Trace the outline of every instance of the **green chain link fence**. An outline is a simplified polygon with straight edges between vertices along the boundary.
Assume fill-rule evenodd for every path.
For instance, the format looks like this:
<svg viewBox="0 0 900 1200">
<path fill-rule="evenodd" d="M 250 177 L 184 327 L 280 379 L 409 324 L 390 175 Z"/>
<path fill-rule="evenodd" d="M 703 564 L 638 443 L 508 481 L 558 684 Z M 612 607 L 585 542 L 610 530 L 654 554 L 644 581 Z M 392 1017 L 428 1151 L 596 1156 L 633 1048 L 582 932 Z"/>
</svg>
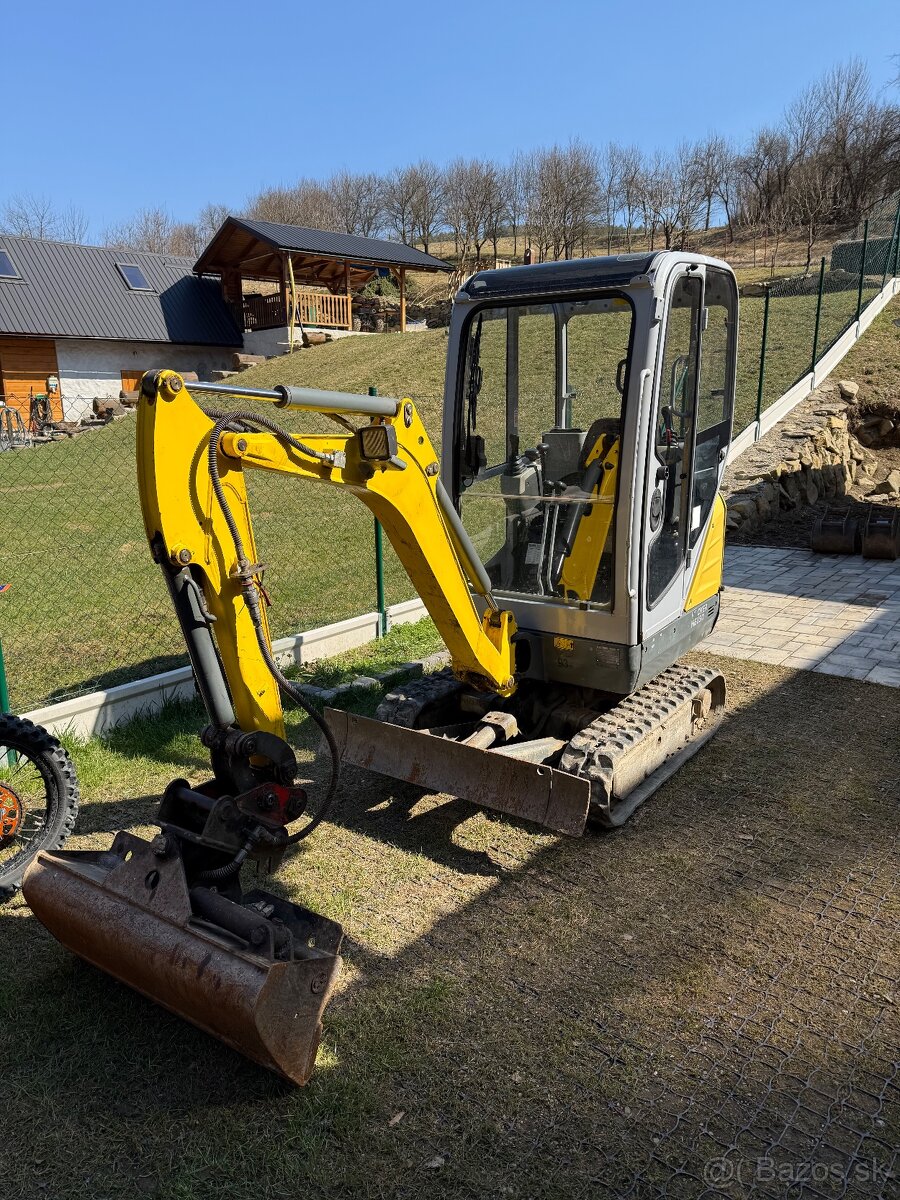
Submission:
<svg viewBox="0 0 900 1200">
<path fill-rule="evenodd" d="M 0 594 L 0 707 L 23 711 L 184 665 L 186 657 L 161 574 L 150 560 L 142 527 L 134 468 L 135 419 L 132 414 L 75 437 L 0 452 L 0 585 L 12 585 Z M 413 597 L 412 586 L 376 524 L 373 546 L 372 518 L 354 497 L 330 490 L 320 505 L 299 496 L 274 475 L 250 471 L 247 479 L 258 544 L 276 600 L 269 614 L 275 638 L 370 612 L 380 612 L 380 630 L 387 629 L 386 607 Z M 854 233 L 807 273 L 772 285 L 743 288 L 735 424 L 735 437 L 807 373 L 898 271 L 900 196 L 879 204 Z"/>
<path fill-rule="evenodd" d="M 763 295 L 741 296 L 741 374 L 739 378 L 734 433 L 739 434 L 795 384 L 809 373 L 841 336 L 858 321 L 867 306 L 898 271 L 898 222 L 900 218 L 900 193 L 885 200 L 874 209 L 847 240 L 834 244 L 830 257 L 823 258 L 808 273 L 762 286 Z"/>
</svg>

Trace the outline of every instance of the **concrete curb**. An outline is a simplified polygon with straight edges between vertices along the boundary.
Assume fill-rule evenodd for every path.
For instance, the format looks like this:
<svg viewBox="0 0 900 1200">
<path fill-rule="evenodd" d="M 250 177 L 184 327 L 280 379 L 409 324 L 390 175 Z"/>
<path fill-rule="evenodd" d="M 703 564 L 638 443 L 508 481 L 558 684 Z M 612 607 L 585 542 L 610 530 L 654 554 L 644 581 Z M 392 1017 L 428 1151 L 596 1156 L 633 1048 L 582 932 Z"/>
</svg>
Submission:
<svg viewBox="0 0 900 1200">
<path fill-rule="evenodd" d="M 300 691 L 308 698 L 326 706 L 355 692 L 373 691 L 415 678 L 419 678 L 425 673 L 439 669 L 450 662 L 449 652 L 441 651 L 421 659 L 408 662 L 373 676 L 359 676 L 345 683 L 337 685 L 333 688 L 323 688 L 310 684 L 300 684 Z"/>
<path fill-rule="evenodd" d="M 49 705 L 22 715 L 58 735 L 66 733 L 85 738 L 94 736 L 138 715 L 150 715 L 172 700 L 191 698 L 196 694 L 191 667 L 183 667 L 174 670 Z M 379 613 L 373 612 L 277 640 L 272 644 L 276 659 L 282 668 L 304 665 L 345 652 L 375 640 L 379 631 Z M 424 605 L 418 598 L 388 608 L 389 625 L 413 623 L 428 615 Z"/>
</svg>

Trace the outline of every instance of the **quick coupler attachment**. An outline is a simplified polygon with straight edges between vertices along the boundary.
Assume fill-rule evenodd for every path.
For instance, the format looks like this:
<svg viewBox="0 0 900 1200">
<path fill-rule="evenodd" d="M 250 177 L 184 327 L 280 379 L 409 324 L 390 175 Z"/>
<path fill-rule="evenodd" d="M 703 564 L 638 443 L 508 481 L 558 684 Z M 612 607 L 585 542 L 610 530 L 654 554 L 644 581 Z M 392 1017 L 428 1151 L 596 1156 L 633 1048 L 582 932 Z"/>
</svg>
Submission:
<svg viewBox="0 0 900 1200">
<path fill-rule="evenodd" d="M 338 924 L 264 891 L 222 894 L 212 886 L 189 886 L 180 854 L 161 855 L 153 843 L 120 831 L 108 851 L 43 851 L 35 858 L 23 881 L 23 895 L 41 924 L 68 950 L 224 1042 L 248 1058 L 301 1086 L 311 1075 L 322 1031 L 322 1016 L 341 968 L 339 950 L 344 932 Z"/>
</svg>

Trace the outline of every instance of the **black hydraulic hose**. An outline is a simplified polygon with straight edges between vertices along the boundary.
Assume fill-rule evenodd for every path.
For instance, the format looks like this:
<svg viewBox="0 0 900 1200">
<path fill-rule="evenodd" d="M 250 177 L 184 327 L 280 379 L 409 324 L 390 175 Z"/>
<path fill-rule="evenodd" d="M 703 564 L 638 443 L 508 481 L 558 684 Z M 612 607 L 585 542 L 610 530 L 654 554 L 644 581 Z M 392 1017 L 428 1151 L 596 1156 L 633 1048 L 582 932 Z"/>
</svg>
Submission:
<svg viewBox="0 0 900 1200">
<path fill-rule="evenodd" d="M 314 817 L 287 839 L 288 846 L 309 835 L 321 822 L 330 808 L 337 789 L 340 772 L 340 752 L 335 738 L 326 721 L 306 699 L 300 690 L 285 677 L 273 656 L 263 624 L 259 590 L 254 574 L 256 566 L 247 559 L 243 540 L 221 484 L 217 458 L 218 445 L 221 434 L 237 423 L 244 426 L 258 426 L 272 433 L 281 441 L 307 456 L 331 464 L 335 462 L 335 456 L 317 451 L 303 444 L 269 418 L 246 412 L 210 413 L 216 420 L 210 435 L 208 465 L 212 485 L 232 537 L 238 562 L 238 574 L 261 654 L 269 671 L 281 690 L 292 699 L 313 719 L 325 738 L 331 757 L 331 777 L 324 799 Z M 231 867 L 232 874 L 241 864 L 235 859 L 233 863 L 217 869 L 220 873 Z M 205 874 L 206 879 L 227 877 L 210 872 Z"/>
<path fill-rule="evenodd" d="M 253 846 L 252 839 L 238 852 L 234 859 L 220 867 L 201 872 L 196 876 L 197 882 L 210 883 L 216 883 L 224 881 L 238 873 Z"/>
<path fill-rule="evenodd" d="M 230 413 L 219 410 L 207 410 L 207 415 L 217 421 L 211 436 L 210 446 L 211 458 L 215 455 L 221 433 L 227 430 L 232 424 L 244 426 L 256 426 L 274 434 L 279 440 L 307 456 L 330 465 L 335 463 L 335 455 L 331 453 L 318 451 L 304 444 L 268 417 L 251 412 L 238 411 Z"/>
</svg>

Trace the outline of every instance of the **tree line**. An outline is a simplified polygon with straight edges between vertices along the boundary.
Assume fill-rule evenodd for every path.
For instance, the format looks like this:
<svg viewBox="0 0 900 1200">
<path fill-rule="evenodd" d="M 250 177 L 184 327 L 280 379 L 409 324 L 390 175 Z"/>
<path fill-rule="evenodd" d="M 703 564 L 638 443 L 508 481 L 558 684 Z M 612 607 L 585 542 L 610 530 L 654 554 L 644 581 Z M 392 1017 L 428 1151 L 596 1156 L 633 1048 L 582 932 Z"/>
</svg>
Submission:
<svg viewBox="0 0 900 1200">
<path fill-rule="evenodd" d="M 802 233 L 808 271 L 815 242 L 826 227 L 848 227 L 859 221 L 868 207 L 900 187 L 900 104 L 873 89 L 865 64 L 855 59 L 831 69 L 807 88 L 787 107 L 778 123 L 759 129 L 742 145 L 716 132 L 668 151 L 645 152 L 641 147 L 610 142 L 598 147 L 580 140 L 518 153 L 505 164 L 481 158 L 458 158 L 442 167 L 425 158 L 382 175 L 342 170 L 323 180 L 304 178 L 292 185 L 265 187 L 247 201 L 242 216 L 371 237 L 387 235 L 430 251 L 436 242 L 451 241 L 461 265 L 481 260 L 489 249 L 496 260 L 500 238 L 511 238 L 514 257 L 529 246 L 533 262 L 622 249 L 688 247 L 715 222 L 724 225 L 726 244 L 740 234 L 763 238 L 772 270 L 785 235 Z M 163 209 L 149 208 L 104 233 L 105 245 L 196 257 L 228 214 L 227 207 L 209 203 L 193 222 L 175 222 Z M 9 232 L 83 240 L 88 221 L 74 208 L 58 215 L 44 198 L 19 196 L 7 203 L 0 224 Z"/>
</svg>

